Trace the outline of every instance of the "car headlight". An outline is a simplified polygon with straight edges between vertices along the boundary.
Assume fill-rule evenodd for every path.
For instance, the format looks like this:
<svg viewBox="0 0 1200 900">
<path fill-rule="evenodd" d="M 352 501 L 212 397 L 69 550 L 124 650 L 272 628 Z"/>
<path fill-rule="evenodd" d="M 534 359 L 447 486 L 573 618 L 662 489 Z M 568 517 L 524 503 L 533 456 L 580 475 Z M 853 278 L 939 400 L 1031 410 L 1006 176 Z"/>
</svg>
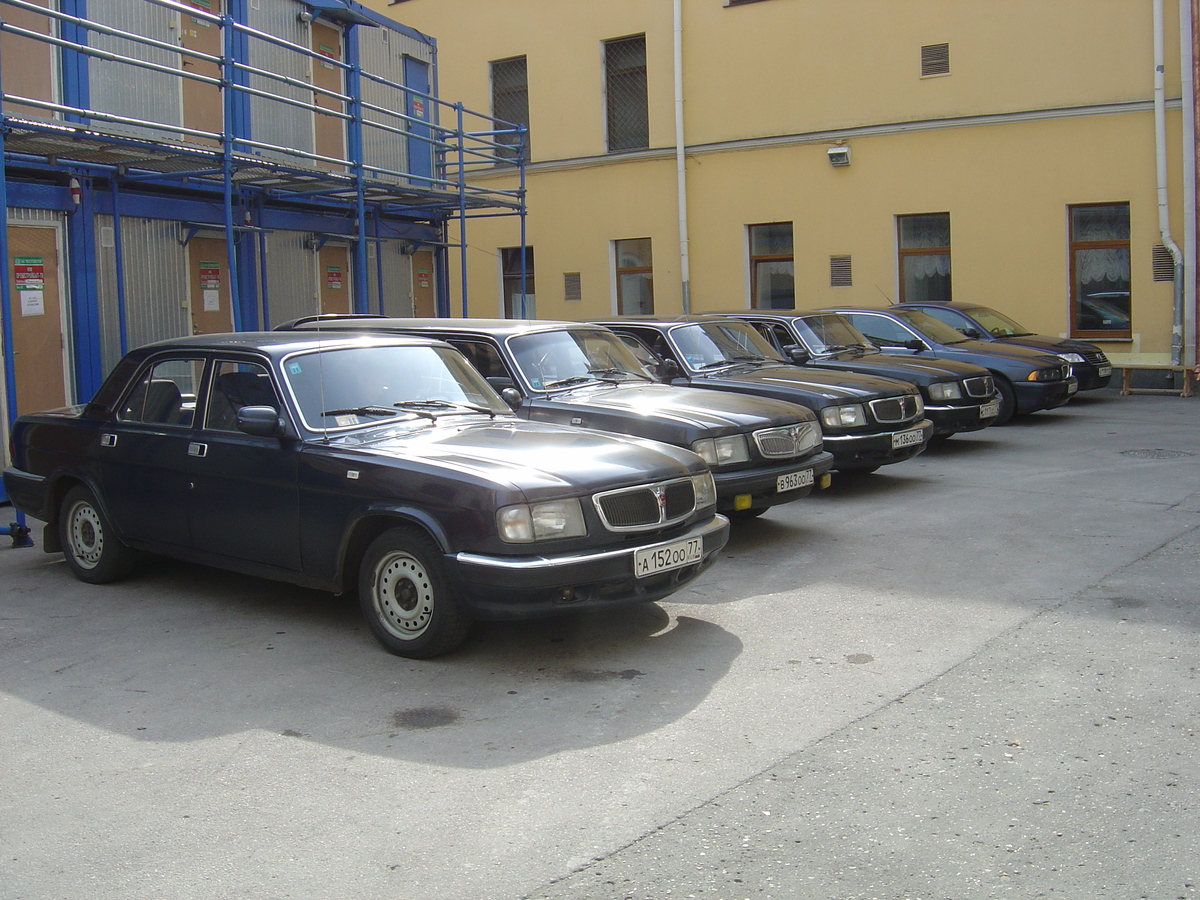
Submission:
<svg viewBox="0 0 1200 900">
<path fill-rule="evenodd" d="M 695 504 L 698 509 L 715 505 L 716 501 L 716 491 L 715 482 L 711 472 L 706 472 L 692 476 L 692 480 L 695 497 Z"/>
<path fill-rule="evenodd" d="M 1068 353 L 1064 353 L 1056 354 L 1062 359 L 1070 363 L 1081 363 L 1085 362 L 1085 358 L 1081 354 L 1070 352 Z"/>
<path fill-rule="evenodd" d="M 1036 370 L 1030 373 L 1027 377 L 1027 381 L 1038 382 L 1047 382 L 1061 380 L 1064 378 L 1064 372 L 1062 368 L 1055 367 Z"/>
<path fill-rule="evenodd" d="M 526 543 L 538 540 L 586 536 L 586 529 L 580 504 L 577 499 L 570 499 L 529 504 L 519 504 L 502 508 L 497 513 L 499 535 L 503 541 L 515 543 Z"/>
<path fill-rule="evenodd" d="M 748 461 L 749 457 L 747 442 L 744 435 L 737 434 L 720 437 L 700 440 L 693 443 L 691 447 L 692 451 L 698 454 L 711 466 L 719 466 L 734 463 Z"/>
<path fill-rule="evenodd" d="M 941 401 L 961 399 L 962 395 L 962 391 L 958 382 L 945 382 L 941 383 L 934 383 L 929 386 L 929 392 L 932 400 Z"/>
<path fill-rule="evenodd" d="M 821 410 L 821 421 L 826 428 L 835 429 L 863 426 L 867 422 L 865 412 L 860 404 L 849 405 L 825 408 Z"/>
</svg>

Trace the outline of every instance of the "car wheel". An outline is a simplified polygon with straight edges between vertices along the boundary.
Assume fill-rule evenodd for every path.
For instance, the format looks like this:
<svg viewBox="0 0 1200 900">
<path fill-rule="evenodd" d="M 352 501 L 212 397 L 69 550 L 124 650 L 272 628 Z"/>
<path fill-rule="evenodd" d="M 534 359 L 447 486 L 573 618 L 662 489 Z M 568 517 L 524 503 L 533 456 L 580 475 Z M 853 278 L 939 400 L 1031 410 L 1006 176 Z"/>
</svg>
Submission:
<svg viewBox="0 0 1200 900">
<path fill-rule="evenodd" d="M 389 652 L 408 658 L 430 658 L 450 651 L 464 641 L 472 625 L 470 617 L 448 588 L 438 547 L 422 532 L 411 527 L 397 527 L 382 533 L 367 548 L 359 574 L 359 596 L 362 612 L 370 630 Z"/>
<path fill-rule="evenodd" d="M 999 413 L 993 425 L 1002 425 L 1010 421 L 1016 411 L 1017 405 L 1015 389 L 1007 379 L 996 375 L 994 381 L 999 395 L 1000 405 Z"/>
<path fill-rule="evenodd" d="M 58 524 L 61 544 L 67 565 L 78 579 L 87 583 L 100 584 L 118 580 L 129 574 L 137 558 L 136 552 L 121 542 L 90 490 L 82 486 L 76 486 L 67 493 L 61 506 Z"/>
</svg>

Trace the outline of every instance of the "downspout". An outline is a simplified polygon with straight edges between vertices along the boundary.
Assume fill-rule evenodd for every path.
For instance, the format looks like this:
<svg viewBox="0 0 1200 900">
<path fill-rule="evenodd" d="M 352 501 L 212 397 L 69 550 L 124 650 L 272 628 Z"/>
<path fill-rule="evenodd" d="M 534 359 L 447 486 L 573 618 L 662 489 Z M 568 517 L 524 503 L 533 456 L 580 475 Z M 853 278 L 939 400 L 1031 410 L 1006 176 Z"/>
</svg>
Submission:
<svg viewBox="0 0 1200 900">
<path fill-rule="evenodd" d="M 675 137 L 680 265 L 682 287 L 682 309 L 684 314 L 691 313 L 690 291 L 689 242 L 687 220 L 686 166 L 684 136 L 683 94 L 682 27 L 682 0 L 673 0 L 673 20 L 674 42 L 673 58 L 674 68 Z"/>
<path fill-rule="evenodd" d="M 1200 285 L 1197 281 L 1197 136 L 1196 132 L 1198 85 L 1200 78 L 1200 62 L 1195 51 L 1197 43 L 1197 26 L 1200 19 L 1200 0 L 1180 0 L 1182 63 L 1184 91 L 1184 121 L 1183 138 L 1184 142 L 1185 216 L 1185 255 L 1189 277 L 1184 289 L 1190 300 L 1192 345 L 1184 363 L 1191 366 L 1200 365 Z"/>
<path fill-rule="evenodd" d="M 1156 165 L 1159 221 L 1161 240 L 1171 255 L 1174 266 L 1173 286 L 1174 290 L 1171 365 L 1180 365 L 1182 357 L 1183 299 L 1183 254 L 1170 234 L 1166 157 L 1165 97 L 1163 0 L 1153 0 L 1154 35 L 1154 104 Z"/>
</svg>

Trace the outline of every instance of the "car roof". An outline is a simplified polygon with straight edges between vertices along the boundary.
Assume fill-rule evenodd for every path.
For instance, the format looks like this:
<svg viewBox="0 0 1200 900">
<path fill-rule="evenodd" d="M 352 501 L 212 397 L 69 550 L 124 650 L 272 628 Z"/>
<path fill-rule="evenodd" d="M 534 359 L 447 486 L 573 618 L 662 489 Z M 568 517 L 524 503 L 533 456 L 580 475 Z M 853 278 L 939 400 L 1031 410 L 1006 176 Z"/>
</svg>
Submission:
<svg viewBox="0 0 1200 900">
<path fill-rule="evenodd" d="M 982 304 L 976 303 L 957 301 L 949 301 L 945 302 L 937 301 L 914 301 L 910 302 L 906 302 L 896 305 L 904 307 L 944 307 L 964 312 L 974 309 L 989 308 Z"/>
<path fill-rule="evenodd" d="M 331 331 L 360 330 L 365 333 L 426 331 L 433 332 L 460 331 L 500 338 L 540 331 L 559 330 L 563 328 L 599 328 L 592 323 L 560 320 L 463 318 L 420 318 L 365 316 L 312 316 L 291 321 L 279 327 L 293 329 L 288 334 L 310 333 L 328 326 Z"/>
<path fill-rule="evenodd" d="M 146 355 L 164 350 L 207 351 L 258 351 L 274 357 L 280 357 L 294 352 L 319 348 L 335 348 L 368 345 L 373 346 L 436 345 L 444 342 L 428 338 L 361 332 L 339 332 L 336 338 L 307 332 L 271 332 L 244 332 L 195 335 L 163 340 L 144 345 L 136 350 Z"/>
</svg>

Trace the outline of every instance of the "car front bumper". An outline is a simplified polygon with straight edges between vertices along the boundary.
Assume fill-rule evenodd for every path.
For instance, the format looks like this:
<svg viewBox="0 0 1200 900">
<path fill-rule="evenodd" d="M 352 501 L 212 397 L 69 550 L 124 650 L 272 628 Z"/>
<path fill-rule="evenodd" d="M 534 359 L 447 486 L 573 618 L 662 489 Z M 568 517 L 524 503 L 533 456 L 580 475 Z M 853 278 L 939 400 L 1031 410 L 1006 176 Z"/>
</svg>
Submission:
<svg viewBox="0 0 1200 900">
<path fill-rule="evenodd" d="M 833 469 L 840 471 L 850 471 L 899 462 L 914 457 L 925 449 L 934 432 L 934 424 L 928 419 L 923 419 L 919 422 L 896 430 L 863 435 L 842 435 L 826 432 L 823 443 L 834 455 Z"/>
<path fill-rule="evenodd" d="M 934 424 L 934 434 L 939 435 L 980 430 L 995 422 L 999 414 L 999 401 L 991 400 L 983 403 L 961 406 L 925 406 L 925 415 Z M 982 414 L 990 411 L 989 415 Z"/>
<path fill-rule="evenodd" d="M 1050 382 L 1030 382 L 1026 381 L 1014 383 L 1017 397 L 1017 412 L 1026 413 L 1057 408 L 1065 404 L 1077 393 L 1079 386 L 1078 380 L 1072 377 L 1064 381 Z"/>
<path fill-rule="evenodd" d="M 714 562 L 729 538 L 729 520 L 718 514 L 669 540 L 647 542 L 599 551 L 558 555 L 494 556 L 463 553 L 447 556 L 448 570 L 459 598 L 478 619 L 530 618 L 660 599 L 686 585 Z M 702 556 L 698 562 L 643 577 L 635 576 L 634 561 L 638 551 L 669 547 L 694 538 L 702 541 Z"/>
<path fill-rule="evenodd" d="M 723 473 L 716 469 L 712 469 L 717 491 L 717 507 L 720 512 L 753 508 L 765 508 L 805 497 L 820 484 L 821 477 L 830 471 L 833 465 L 833 455 L 828 452 L 820 452 L 809 457 L 771 466 Z M 806 486 L 781 490 L 786 484 L 790 476 L 806 472 L 811 472 L 811 479 L 806 475 L 799 479 L 808 481 Z"/>
</svg>

